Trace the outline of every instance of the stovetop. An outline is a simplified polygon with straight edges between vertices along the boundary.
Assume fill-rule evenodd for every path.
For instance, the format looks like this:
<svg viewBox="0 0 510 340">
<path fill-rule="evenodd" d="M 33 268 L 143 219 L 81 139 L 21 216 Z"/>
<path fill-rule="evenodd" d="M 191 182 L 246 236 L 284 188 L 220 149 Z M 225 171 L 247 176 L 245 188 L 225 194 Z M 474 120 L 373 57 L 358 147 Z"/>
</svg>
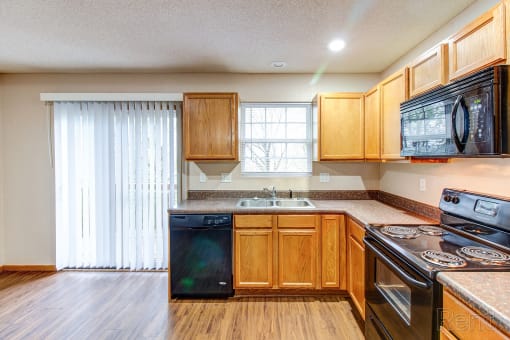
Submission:
<svg viewBox="0 0 510 340">
<path fill-rule="evenodd" d="M 434 225 L 413 226 L 405 225 L 393 225 L 389 226 L 379 225 L 368 226 L 366 235 L 376 240 L 385 249 L 391 252 L 395 257 L 432 278 L 440 271 L 510 271 L 510 198 L 493 196 L 456 189 L 444 189 L 439 204 L 441 211 L 440 224 Z M 481 259 L 475 257 L 480 255 Z"/>
<path fill-rule="evenodd" d="M 495 248 L 485 243 L 468 238 L 455 232 L 454 229 L 448 229 L 443 226 L 438 224 L 429 226 L 408 226 L 404 225 L 396 226 L 387 226 L 381 225 L 367 226 L 367 236 L 371 236 L 382 244 L 400 259 L 408 263 L 432 279 L 441 271 L 510 271 L 510 252 Z M 401 238 L 397 236 L 385 234 L 383 229 L 387 227 L 411 231 L 405 234 L 412 234 L 414 238 Z M 424 233 L 419 229 L 427 229 L 434 226 L 434 230 L 443 230 L 443 235 L 429 235 Z M 430 262 L 426 258 L 430 255 L 439 255 L 439 264 Z M 483 259 L 476 259 L 468 255 L 471 252 L 480 253 Z M 500 260 L 495 262 L 487 260 L 493 256 L 492 251 L 496 251 L 495 256 Z M 453 260 L 453 264 L 442 263 L 449 258 Z M 460 250 L 464 249 L 465 253 Z M 461 265 L 457 265 L 460 261 Z"/>
</svg>

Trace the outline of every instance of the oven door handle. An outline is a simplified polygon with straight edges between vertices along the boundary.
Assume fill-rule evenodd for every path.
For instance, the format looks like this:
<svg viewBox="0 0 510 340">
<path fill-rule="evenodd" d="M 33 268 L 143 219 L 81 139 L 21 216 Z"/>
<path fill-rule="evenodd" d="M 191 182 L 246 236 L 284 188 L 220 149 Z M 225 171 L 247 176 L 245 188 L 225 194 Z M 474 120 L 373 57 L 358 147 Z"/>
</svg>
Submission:
<svg viewBox="0 0 510 340">
<path fill-rule="evenodd" d="M 426 289 L 430 287 L 432 283 L 419 281 L 412 277 L 398 266 L 394 263 L 375 246 L 372 244 L 370 239 L 365 238 L 364 241 L 365 245 L 373 252 L 377 255 L 378 258 L 396 272 L 409 284 L 419 288 Z"/>
</svg>

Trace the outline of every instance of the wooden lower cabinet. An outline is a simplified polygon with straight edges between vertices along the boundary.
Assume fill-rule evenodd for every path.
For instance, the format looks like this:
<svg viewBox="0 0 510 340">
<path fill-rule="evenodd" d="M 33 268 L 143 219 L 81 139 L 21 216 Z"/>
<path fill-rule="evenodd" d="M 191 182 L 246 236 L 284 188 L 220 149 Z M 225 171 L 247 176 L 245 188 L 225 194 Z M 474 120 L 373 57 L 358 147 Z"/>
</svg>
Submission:
<svg viewBox="0 0 510 340">
<path fill-rule="evenodd" d="M 271 288 L 273 285 L 273 230 L 235 230 L 234 251 L 235 256 L 234 263 L 234 268 L 235 288 Z"/>
<path fill-rule="evenodd" d="M 443 290 L 443 313 L 442 311 L 443 325 L 440 331 L 440 339 L 457 339 L 466 340 L 485 339 L 489 340 L 504 339 L 510 339 L 509 334 L 505 334 L 492 325 L 488 321 L 475 311 L 466 305 L 447 290 Z"/>
<path fill-rule="evenodd" d="M 341 291 L 346 291 L 348 286 L 347 277 L 347 229 L 345 216 L 341 215 L 234 215 L 234 289 L 325 289 Z"/>
<path fill-rule="evenodd" d="M 323 215 L 321 219 L 321 288 L 335 288 L 343 290 L 347 290 L 346 259 L 346 240 L 345 219 L 343 215 Z"/>
<path fill-rule="evenodd" d="M 353 220 L 349 218 L 347 223 L 348 233 L 348 245 L 347 249 L 348 265 L 348 281 L 347 290 L 353 302 L 363 319 L 365 318 L 365 251 L 363 242 L 364 228 Z"/>
<path fill-rule="evenodd" d="M 279 288 L 315 288 L 316 284 L 317 243 L 316 238 L 317 231 L 313 230 L 278 230 L 278 256 Z"/>
</svg>

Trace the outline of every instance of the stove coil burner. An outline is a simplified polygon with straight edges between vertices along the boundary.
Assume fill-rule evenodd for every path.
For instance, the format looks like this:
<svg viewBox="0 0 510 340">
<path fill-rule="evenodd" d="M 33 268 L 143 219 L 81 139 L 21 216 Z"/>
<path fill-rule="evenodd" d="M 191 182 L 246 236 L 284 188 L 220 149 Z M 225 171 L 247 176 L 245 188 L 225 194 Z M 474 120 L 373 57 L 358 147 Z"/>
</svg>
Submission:
<svg viewBox="0 0 510 340">
<path fill-rule="evenodd" d="M 430 250 L 426 250 L 421 253 L 421 257 L 428 262 L 441 266 L 445 267 L 454 268 L 463 267 L 467 265 L 466 261 L 460 257 L 450 253 L 440 251 Z"/>
<path fill-rule="evenodd" d="M 435 236 L 440 236 L 446 234 L 446 233 L 442 228 L 434 226 L 429 226 L 425 225 L 423 226 L 419 226 L 418 228 L 420 232 L 426 235 Z"/>
<path fill-rule="evenodd" d="M 420 234 L 418 230 L 419 229 L 415 227 L 395 226 L 386 226 L 380 229 L 382 233 L 395 238 L 409 239 L 413 239 L 419 236 Z"/>
<path fill-rule="evenodd" d="M 457 251 L 457 254 L 465 256 L 470 260 L 474 261 L 478 261 L 484 264 L 505 264 L 510 260 L 510 256 L 500 251 L 483 247 L 471 246 L 466 246 Z"/>
</svg>

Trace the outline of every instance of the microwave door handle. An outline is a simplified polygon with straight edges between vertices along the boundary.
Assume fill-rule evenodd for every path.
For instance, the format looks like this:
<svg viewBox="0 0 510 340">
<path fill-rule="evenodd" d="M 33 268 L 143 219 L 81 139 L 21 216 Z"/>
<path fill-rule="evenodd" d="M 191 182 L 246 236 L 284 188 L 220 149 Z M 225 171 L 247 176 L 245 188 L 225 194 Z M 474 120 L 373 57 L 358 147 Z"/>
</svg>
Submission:
<svg viewBox="0 0 510 340">
<path fill-rule="evenodd" d="M 382 253 L 376 246 L 374 246 L 369 238 L 365 238 L 364 241 L 365 245 L 369 248 L 369 250 L 376 254 L 379 260 L 380 260 L 401 276 L 401 278 L 405 280 L 409 284 L 419 288 L 426 289 L 432 285 L 428 282 L 423 282 L 416 279 L 412 277 L 396 264 Z"/>
<path fill-rule="evenodd" d="M 467 141 L 469 133 L 469 112 L 464 104 L 462 95 L 459 95 L 456 100 L 453 106 L 451 114 L 452 129 L 454 136 L 454 141 L 459 151 L 462 152 L 464 151 Z M 462 141 L 459 137 L 458 132 L 456 127 L 457 113 L 459 106 L 464 112 L 464 134 L 462 137 Z"/>
</svg>

